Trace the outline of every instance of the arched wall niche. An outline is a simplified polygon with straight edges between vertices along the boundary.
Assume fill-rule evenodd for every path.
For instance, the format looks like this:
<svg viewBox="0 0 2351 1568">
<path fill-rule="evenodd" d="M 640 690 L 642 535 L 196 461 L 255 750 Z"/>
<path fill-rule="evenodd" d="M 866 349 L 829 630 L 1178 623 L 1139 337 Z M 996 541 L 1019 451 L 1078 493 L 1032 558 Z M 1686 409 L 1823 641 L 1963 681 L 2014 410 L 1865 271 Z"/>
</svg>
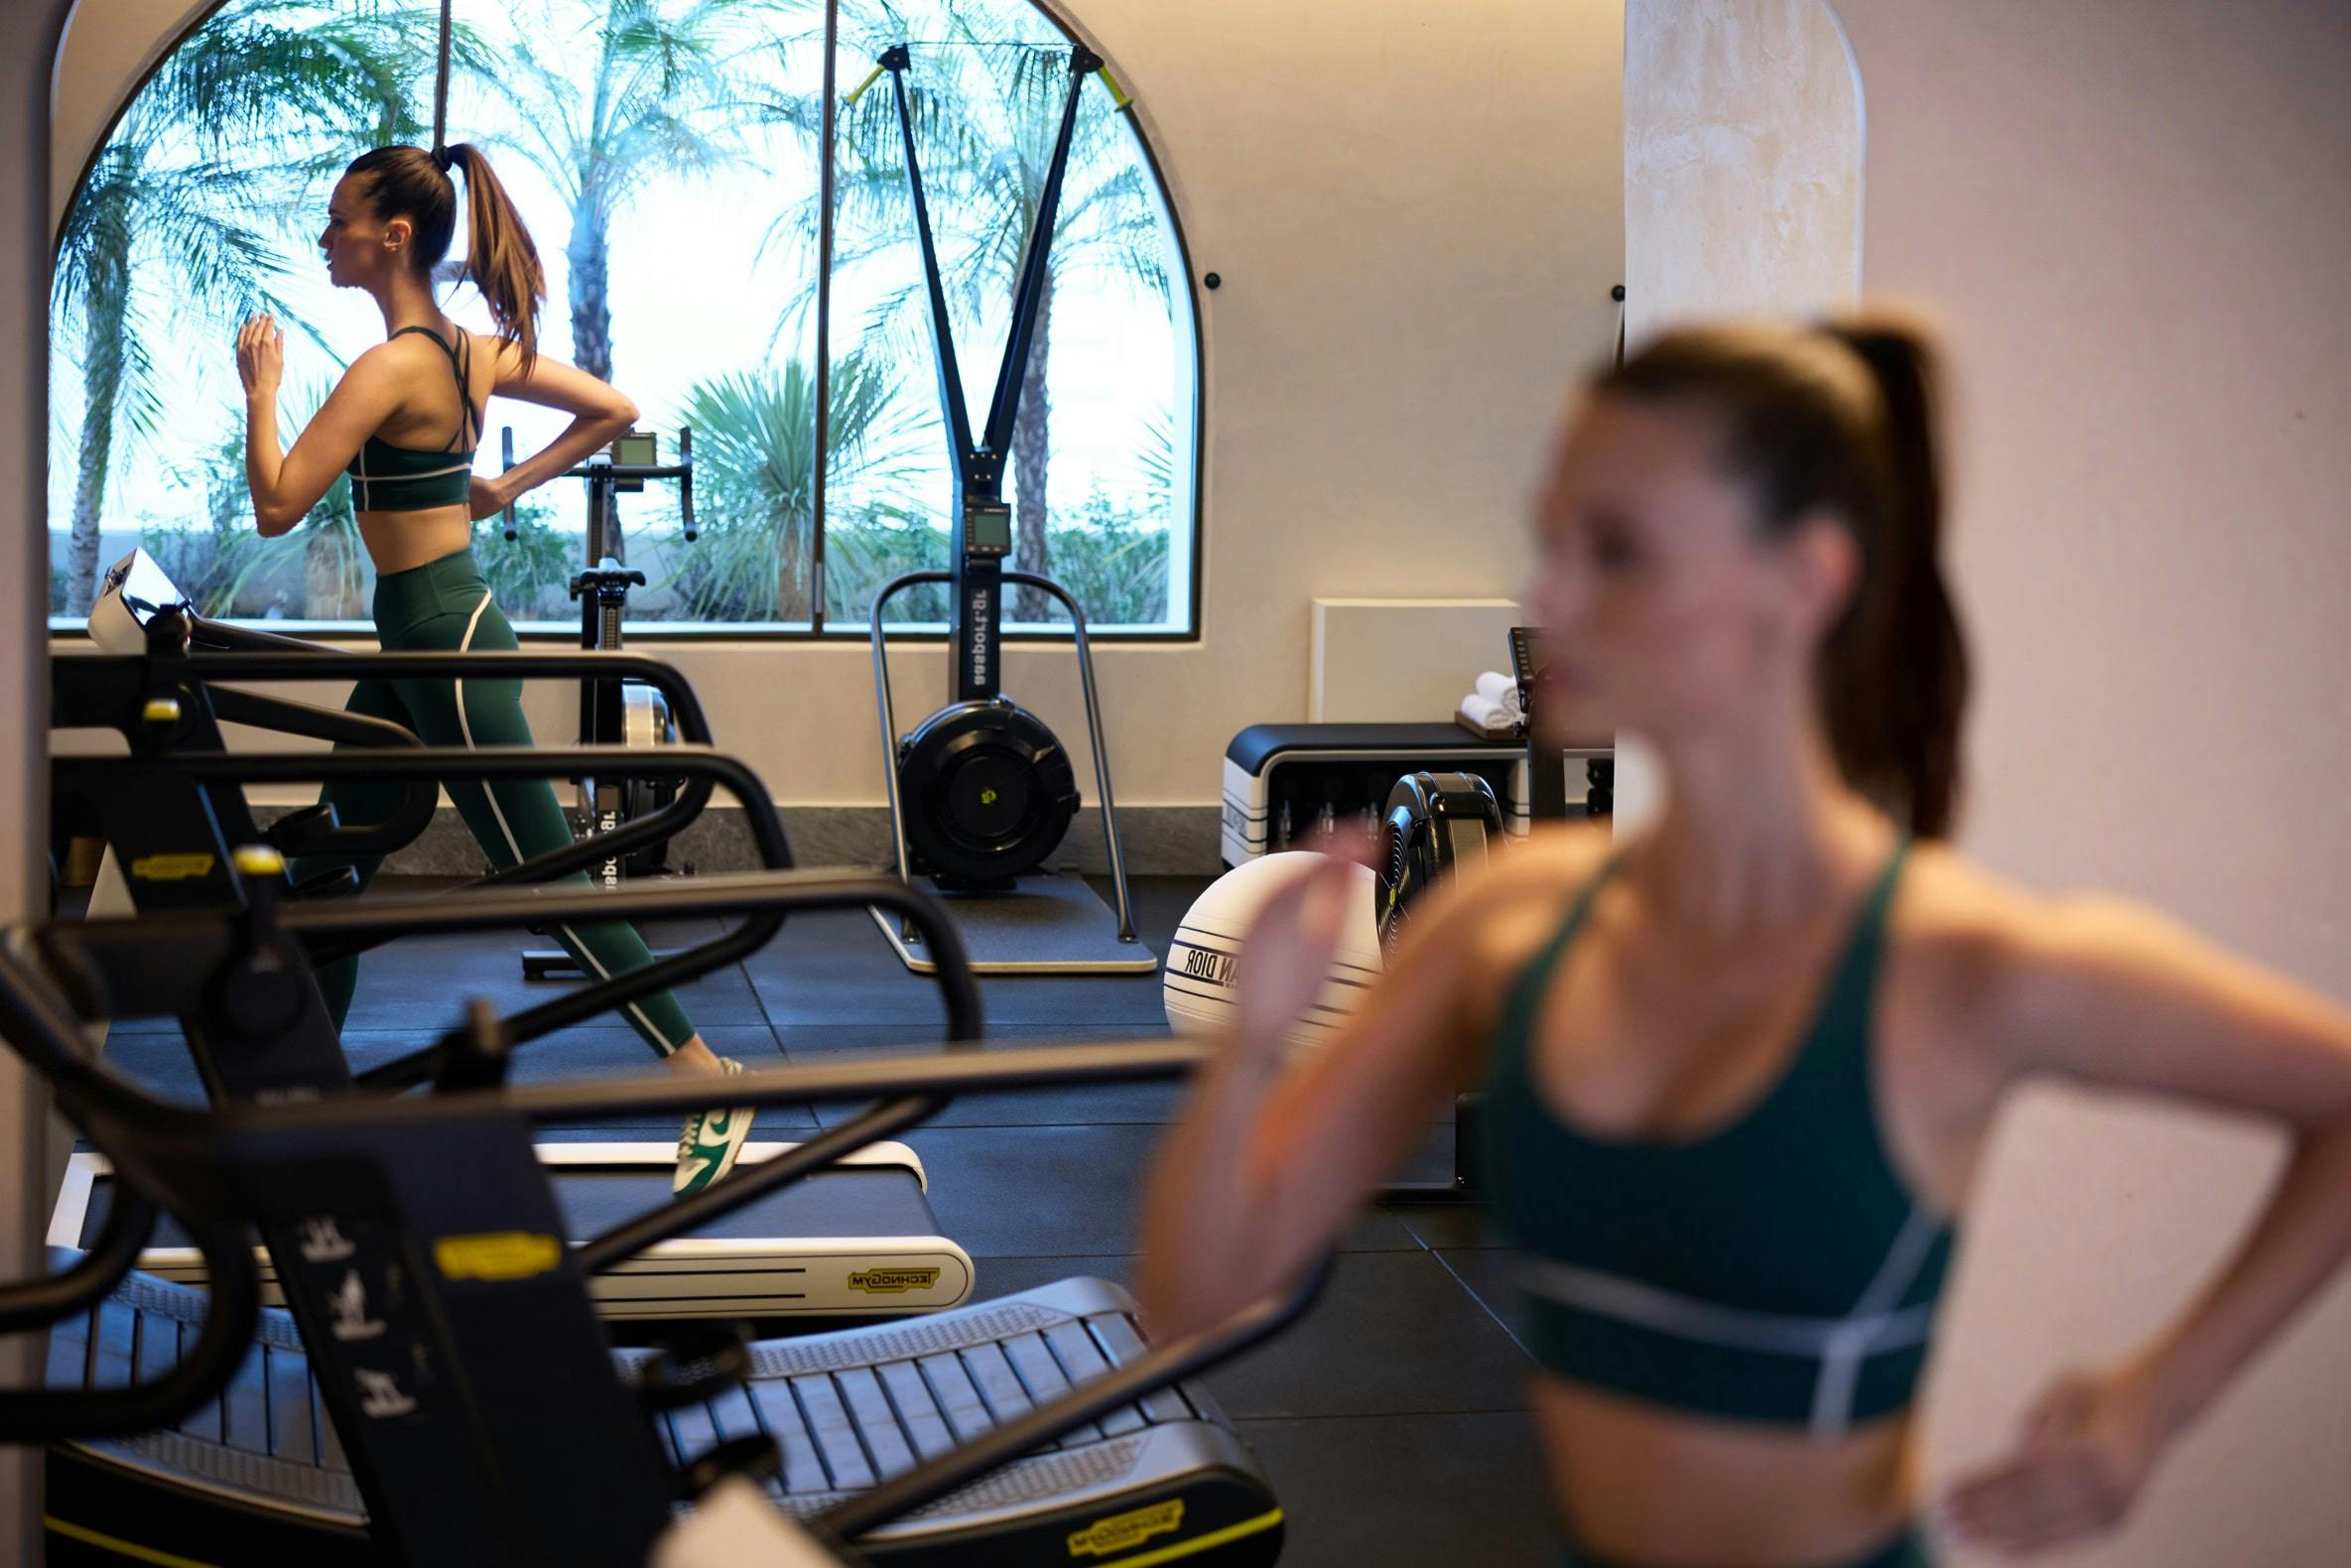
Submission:
<svg viewBox="0 0 2351 1568">
<path fill-rule="evenodd" d="M 50 231 L 54 235 L 78 186 L 83 171 L 118 116 L 154 67 L 220 0 L 76 0 L 57 60 L 54 81 L 64 88 L 53 101 L 49 152 Z"/>
</svg>

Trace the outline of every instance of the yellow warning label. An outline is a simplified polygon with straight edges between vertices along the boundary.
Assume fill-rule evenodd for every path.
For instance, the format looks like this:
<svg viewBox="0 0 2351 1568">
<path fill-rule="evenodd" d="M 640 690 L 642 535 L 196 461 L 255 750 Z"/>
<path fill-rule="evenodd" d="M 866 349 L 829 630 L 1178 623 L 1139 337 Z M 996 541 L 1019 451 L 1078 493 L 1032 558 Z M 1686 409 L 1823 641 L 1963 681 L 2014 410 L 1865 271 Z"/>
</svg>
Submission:
<svg viewBox="0 0 2351 1568">
<path fill-rule="evenodd" d="M 1067 1546 L 1072 1557 L 1091 1555 L 1105 1557 L 1133 1549 L 1158 1534 L 1174 1532 L 1181 1526 L 1185 1503 L 1179 1499 L 1096 1520 L 1085 1529 L 1070 1533 Z"/>
<path fill-rule="evenodd" d="M 563 1255 L 562 1243 L 553 1236 L 538 1233 L 510 1232 L 443 1237 L 434 1243 L 435 1261 L 445 1277 L 454 1280 L 476 1279 L 488 1282 L 505 1282 L 528 1278 L 555 1268 Z"/>
<path fill-rule="evenodd" d="M 875 1294 L 900 1294 L 918 1290 L 929 1290 L 936 1286 L 943 1271 L 940 1267 L 899 1267 L 895 1268 L 876 1268 L 853 1272 L 848 1278 L 849 1288 Z"/>
<path fill-rule="evenodd" d="M 135 878 L 154 882 L 177 881 L 209 875 L 216 857 L 208 852 L 152 853 L 130 861 L 129 872 Z"/>
</svg>

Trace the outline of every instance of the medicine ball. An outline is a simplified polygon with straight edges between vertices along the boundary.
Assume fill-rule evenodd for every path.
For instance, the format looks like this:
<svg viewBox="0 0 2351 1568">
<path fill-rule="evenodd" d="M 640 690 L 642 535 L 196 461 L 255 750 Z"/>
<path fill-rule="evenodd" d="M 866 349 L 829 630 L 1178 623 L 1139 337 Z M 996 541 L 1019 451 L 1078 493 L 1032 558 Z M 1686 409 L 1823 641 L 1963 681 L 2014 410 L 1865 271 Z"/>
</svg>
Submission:
<svg viewBox="0 0 2351 1568">
<path fill-rule="evenodd" d="M 1216 1034 L 1231 1022 L 1234 1000 L 1234 978 L 1242 939 L 1264 905 L 1282 886 L 1310 869 L 1322 857 L 1310 851 L 1286 851 L 1257 857 L 1225 874 L 1205 890 L 1186 913 L 1168 950 L 1163 973 L 1163 997 L 1170 1025 L 1178 1035 L 1197 1037 Z M 1373 918 L 1373 877 L 1370 867 L 1355 866 L 1359 889 L 1321 994 L 1289 1034 L 1292 1045 L 1314 1044 L 1329 1036 L 1355 1008 L 1382 969 Z"/>
</svg>

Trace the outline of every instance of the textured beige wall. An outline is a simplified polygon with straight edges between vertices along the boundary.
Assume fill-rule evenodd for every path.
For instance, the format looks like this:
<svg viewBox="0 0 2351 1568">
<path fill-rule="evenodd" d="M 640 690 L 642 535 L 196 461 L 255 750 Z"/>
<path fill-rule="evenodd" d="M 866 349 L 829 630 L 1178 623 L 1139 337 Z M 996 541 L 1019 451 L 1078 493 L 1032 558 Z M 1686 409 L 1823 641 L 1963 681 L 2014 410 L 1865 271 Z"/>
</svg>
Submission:
<svg viewBox="0 0 2351 1568">
<path fill-rule="evenodd" d="M 2084 0 L 1922 6 L 1903 0 L 1841 0 L 1871 104 L 1864 286 L 1929 302 L 1950 328 L 1960 397 L 1955 541 L 1960 589 L 1980 657 L 1966 848 L 2001 870 L 2045 887 L 2110 887 L 2148 900 L 2338 995 L 2351 995 L 2351 835 L 2341 789 L 2351 719 L 2343 672 L 2351 645 L 2351 121 L 2342 112 L 2340 65 L 2351 57 L 2351 8 L 2286 0 Z M 2279 1150 L 2268 1134 L 2196 1116 L 2044 1095 L 2026 1098 L 1998 1139 L 1933 1393 L 1932 1462 L 1940 1474 L 1995 1449 L 2040 1381 L 2061 1363 L 2118 1352 L 2180 1302 L 2255 1203 Z M 2343 1564 L 2351 1551 L 2351 1289 L 2336 1288 L 2172 1456 L 2127 1537 L 2069 1561 L 2149 1568 Z"/>
<path fill-rule="evenodd" d="M 1097 658 L 1120 799 L 1139 805 L 1215 803 L 1224 746 L 1242 724 L 1305 717 L 1311 596 L 1511 596 L 1526 566 L 1524 508 L 1540 446 L 1566 383 L 1610 342 L 1622 255 L 1621 0 L 1465 0 L 1439 9 L 1418 0 L 1077 0 L 1060 9 L 1118 69 L 1164 168 L 1199 272 L 1219 271 L 1225 287 L 1197 295 L 1205 345 L 1204 634 L 1195 645 L 1106 646 Z M 883 780 L 862 643 L 825 648 L 698 643 L 677 648 L 674 658 L 703 695 L 719 743 L 743 752 L 782 803 L 880 804 Z M 188 0 L 82 0 L 89 27 L 64 63 L 60 100 L 90 107 L 120 99 L 122 77 L 193 8 Z M 1066 737 L 1085 726 L 1068 647 L 1008 646 L 1007 687 Z M 945 656 L 934 645 L 893 660 L 902 713 L 945 692 Z M 533 723 L 556 735 L 574 721 L 555 691 L 534 693 Z"/>
<path fill-rule="evenodd" d="M 2340 261 L 2351 247 L 2351 143 L 2332 72 L 2351 53 L 2351 11 L 2272 0 L 2224 12 L 2179 0 L 1925 7 L 1896 0 L 1841 0 L 1869 105 L 1863 286 L 1934 308 L 1952 333 L 1957 395 L 1955 569 L 1980 661 L 1966 848 L 2000 869 L 2042 887 L 2099 886 L 2139 895 L 2339 995 L 2351 919 L 2351 837 L 2336 803 L 2351 719 L 2341 680 L 2351 596 L 2350 296 Z M 2256 1205 L 2281 1149 L 2273 1134 L 2177 1111 L 2038 1091 L 2021 1098 L 1996 1139 L 1929 1398 L 1929 1465 L 1938 1482 L 1998 1451 L 2043 1379 L 2063 1366 L 2120 1352 L 2177 1306 Z M 1627 246 L 1635 326 L 1735 309 L 1806 314 L 1849 296 L 1858 185 L 1836 163 L 1863 121 L 1835 20 L 1817 0 L 1630 0 L 1627 12 Z M 2126 1535 L 2058 1560 L 2146 1568 L 2351 1561 L 2351 1288 L 2336 1288 L 2170 1458 Z"/>
<path fill-rule="evenodd" d="M 1822 0 L 1628 0 L 1625 12 L 1625 179 L 1627 307 L 1630 337 L 1635 343 L 1677 321 L 1752 315 L 1806 318 L 1851 305 L 1859 289 L 1865 108 L 1862 86 L 1838 23 Z M 1662 805 L 1664 782 L 1654 757 L 1635 735 L 1620 736 L 1617 799 L 1619 832 L 1640 827 Z"/>
<path fill-rule="evenodd" d="M 1863 112 L 1861 92 L 1836 20 L 1821 0 L 1629 0 L 1626 9 L 1626 249 L 1632 328 L 1637 337 L 1679 318 L 1702 315 L 1807 315 L 1850 304 L 1857 292 L 1860 254 Z"/>
</svg>

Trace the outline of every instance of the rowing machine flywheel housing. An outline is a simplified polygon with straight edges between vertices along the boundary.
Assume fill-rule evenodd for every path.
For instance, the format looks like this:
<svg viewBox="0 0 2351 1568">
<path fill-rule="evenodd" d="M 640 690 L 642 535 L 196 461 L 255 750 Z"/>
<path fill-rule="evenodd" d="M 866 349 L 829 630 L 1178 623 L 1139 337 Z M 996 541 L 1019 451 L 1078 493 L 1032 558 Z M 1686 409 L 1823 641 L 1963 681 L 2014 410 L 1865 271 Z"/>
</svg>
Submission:
<svg viewBox="0 0 2351 1568">
<path fill-rule="evenodd" d="M 908 845 L 923 869 L 956 887 L 1000 887 L 1041 865 L 1063 839 L 1081 802 L 1067 751 L 1043 721 L 1001 695 L 990 700 L 956 703 L 934 713 L 899 743 L 899 782 Z"/>
<path fill-rule="evenodd" d="M 666 699 L 655 687 L 632 681 L 621 686 L 621 732 L 623 743 L 632 748 L 646 748 L 676 744 L 677 728 Z M 634 822 L 671 803 L 679 794 L 681 779 L 630 779 L 621 782 L 621 821 Z M 627 856 L 624 868 L 629 876 L 661 875 L 668 870 L 669 841 L 660 841 Z"/>
<path fill-rule="evenodd" d="M 1490 782 L 1473 774 L 1417 772 L 1400 777 L 1391 790 L 1384 811 L 1374 893 L 1377 934 L 1382 955 L 1391 954 L 1405 929 L 1409 906 L 1435 882 L 1459 866 L 1484 864 L 1490 844 L 1503 833 L 1499 803 Z"/>
</svg>

